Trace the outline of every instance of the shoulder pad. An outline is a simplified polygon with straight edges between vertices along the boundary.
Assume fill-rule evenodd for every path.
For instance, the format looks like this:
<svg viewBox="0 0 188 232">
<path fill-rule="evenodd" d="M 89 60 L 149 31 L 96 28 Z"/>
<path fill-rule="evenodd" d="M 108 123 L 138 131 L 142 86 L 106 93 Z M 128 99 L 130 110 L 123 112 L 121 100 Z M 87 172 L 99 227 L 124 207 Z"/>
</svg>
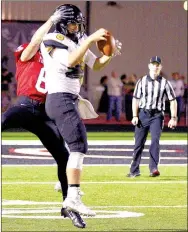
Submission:
<svg viewBox="0 0 188 232">
<path fill-rule="evenodd" d="M 44 41 L 43 41 L 45 46 L 50 46 L 51 47 L 64 49 L 68 49 L 68 46 L 65 45 L 59 42 L 52 40 L 46 40 Z"/>
<path fill-rule="evenodd" d="M 46 45 L 46 41 L 51 41 L 47 44 L 48 46 L 52 46 L 54 47 L 68 49 L 68 47 L 76 46 L 75 45 L 75 43 L 65 36 L 59 33 L 50 33 L 46 35 L 43 40 L 44 44 Z"/>
</svg>

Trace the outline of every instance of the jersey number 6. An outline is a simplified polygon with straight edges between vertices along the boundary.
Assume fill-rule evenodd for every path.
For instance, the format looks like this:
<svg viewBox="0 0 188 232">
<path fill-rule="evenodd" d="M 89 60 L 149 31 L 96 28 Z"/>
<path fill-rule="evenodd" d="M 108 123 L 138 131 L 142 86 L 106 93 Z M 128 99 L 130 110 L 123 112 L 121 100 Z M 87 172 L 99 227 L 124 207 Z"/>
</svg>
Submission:
<svg viewBox="0 0 188 232">
<path fill-rule="evenodd" d="M 35 86 L 38 92 L 43 93 L 43 94 L 47 93 L 45 76 L 45 72 L 44 68 L 42 68 L 39 75 Z M 43 87 L 42 85 L 43 82 Z"/>
</svg>

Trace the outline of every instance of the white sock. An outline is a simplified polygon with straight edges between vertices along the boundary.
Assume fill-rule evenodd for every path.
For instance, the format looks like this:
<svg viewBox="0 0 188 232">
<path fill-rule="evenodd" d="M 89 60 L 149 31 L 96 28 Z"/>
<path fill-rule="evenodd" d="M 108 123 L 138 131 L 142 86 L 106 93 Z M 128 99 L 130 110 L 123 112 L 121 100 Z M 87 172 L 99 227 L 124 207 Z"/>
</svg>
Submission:
<svg viewBox="0 0 188 232">
<path fill-rule="evenodd" d="M 80 190 L 80 187 L 68 187 L 68 192 L 67 197 L 70 198 L 77 198 L 79 194 L 78 194 Z"/>
</svg>

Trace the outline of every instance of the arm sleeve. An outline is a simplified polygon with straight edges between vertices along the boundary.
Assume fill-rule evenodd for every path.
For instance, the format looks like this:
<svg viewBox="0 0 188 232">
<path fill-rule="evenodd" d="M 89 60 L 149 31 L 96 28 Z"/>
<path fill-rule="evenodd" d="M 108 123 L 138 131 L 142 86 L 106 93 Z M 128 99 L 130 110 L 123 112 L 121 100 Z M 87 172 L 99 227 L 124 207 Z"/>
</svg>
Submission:
<svg viewBox="0 0 188 232">
<path fill-rule="evenodd" d="M 94 64 L 97 58 L 95 54 L 93 54 L 88 48 L 88 50 L 84 58 L 84 63 L 88 65 L 92 70 L 94 65 Z"/>
<path fill-rule="evenodd" d="M 166 95 L 169 101 L 171 101 L 175 99 L 176 97 L 174 90 L 170 82 L 168 81 L 166 81 L 166 84 L 165 89 Z"/>
<path fill-rule="evenodd" d="M 141 83 L 142 78 L 140 78 L 136 84 L 133 95 L 134 98 L 139 99 L 141 98 L 142 88 L 142 81 Z"/>
</svg>

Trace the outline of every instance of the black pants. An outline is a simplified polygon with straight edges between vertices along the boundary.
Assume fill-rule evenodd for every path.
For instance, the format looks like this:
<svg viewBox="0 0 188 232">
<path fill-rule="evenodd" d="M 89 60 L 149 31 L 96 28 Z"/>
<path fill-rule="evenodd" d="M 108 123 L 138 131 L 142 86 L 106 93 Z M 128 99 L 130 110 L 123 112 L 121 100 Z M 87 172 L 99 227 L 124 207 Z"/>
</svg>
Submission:
<svg viewBox="0 0 188 232">
<path fill-rule="evenodd" d="M 1 123 L 2 131 L 12 128 L 22 128 L 31 132 L 37 136 L 40 140 L 44 146 L 51 154 L 54 158 L 57 163 L 58 169 L 58 177 L 61 184 L 62 189 L 64 198 L 66 197 L 67 193 L 68 184 L 67 183 L 66 170 L 66 166 L 68 161 L 69 153 L 65 146 L 64 140 L 62 138 L 56 126 L 53 121 L 49 119 L 45 112 L 45 105 L 24 96 L 18 98 L 16 105 L 8 109 L 2 116 L 2 121 Z"/>
<path fill-rule="evenodd" d="M 80 117 L 77 106 L 78 100 L 77 101 L 78 96 L 70 93 L 52 93 L 54 94 L 49 94 L 47 95 L 46 104 L 46 111 L 48 115 L 55 123 L 56 124 L 61 135 L 64 139 L 68 145 L 71 152 L 75 152 L 86 153 L 88 148 L 87 139 L 86 129 Z"/>
<path fill-rule="evenodd" d="M 150 156 L 149 165 L 150 172 L 151 172 L 156 169 L 158 169 L 159 158 L 160 148 L 159 143 L 161 132 L 162 132 L 163 124 L 164 117 L 162 112 L 158 112 L 156 111 L 150 112 L 146 110 L 141 109 L 139 113 L 139 122 L 137 126 L 135 128 L 135 144 L 133 156 L 133 160 L 131 164 L 130 172 L 133 173 L 139 173 L 140 171 L 139 167 L 141 159 L 141 157 L 147 137 L 149 130 L 151 134 L 151 143 L 149 151 Z"/>
</svg>

